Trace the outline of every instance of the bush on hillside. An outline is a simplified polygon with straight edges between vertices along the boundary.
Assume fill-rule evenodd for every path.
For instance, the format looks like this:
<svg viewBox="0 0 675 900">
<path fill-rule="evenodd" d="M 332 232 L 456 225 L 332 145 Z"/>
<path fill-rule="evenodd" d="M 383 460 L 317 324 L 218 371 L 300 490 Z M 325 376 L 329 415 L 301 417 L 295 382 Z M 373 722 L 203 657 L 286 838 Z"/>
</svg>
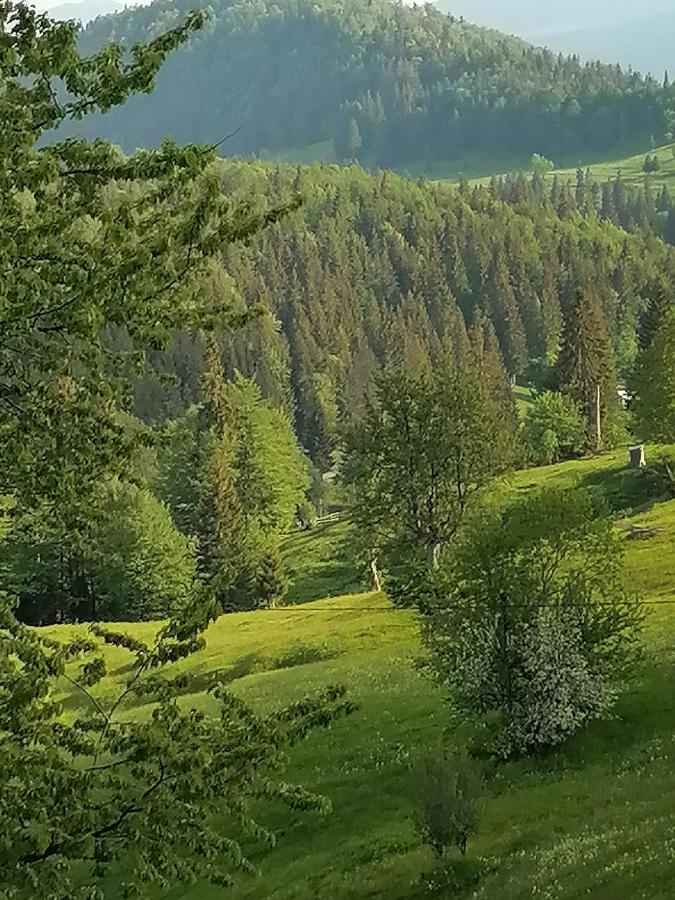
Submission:
<svg viewBox="0 0 675 900">
<path fill-rule="evenodd" d="M 584 422 L 577 406 L 571 397 L 558 393 L 546 391 L 535 399 L 526 411 L 523 428 L 523 438 L 528 459 L 536 465 L 546 465 L 575 455 L 582 450 L 585 440 L 585 429 Z"/>
<path fill-rule="evenodd" d="M 449 848 L 456 847 L 463 857 L 466 853 L 468 841 L 478 828 L 478 804 L 481 788 L 481 783 L 474 766 L 464 754 L 442 751 L 436 755 L 430 755 L 423 760 L 417 778 L 417 807 L 413 819 L 416 830 L 422 839 L 432 850 L 437 859 L 442 859 Z"/>
<path fill-rule="evenodd" d="M 628 589 L 623 578 L 622 543 L 611 522 L 586 492 L 544 489 L 503 510 L 487 512 L 464 537 L 449 560 L 425 613 L 422 632 L 438 678 L 448 687 L 455 707 L 487 731 L 487 748 L 501 759 L 533 754 L 558 746 L 590 721 L 608 715 L 637 657 L 642 611 L 640 599 Z"/>
</svg>

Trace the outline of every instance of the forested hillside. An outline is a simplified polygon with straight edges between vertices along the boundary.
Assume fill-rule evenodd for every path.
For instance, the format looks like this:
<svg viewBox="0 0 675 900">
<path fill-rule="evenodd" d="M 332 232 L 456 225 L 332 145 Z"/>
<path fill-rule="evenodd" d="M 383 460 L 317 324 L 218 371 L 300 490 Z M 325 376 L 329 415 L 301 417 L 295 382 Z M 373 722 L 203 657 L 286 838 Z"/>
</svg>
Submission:
<svg viewBox="0 0 675 900">
<path fill-rule="evenodd" d="M 158 144 L 167 133 L 182 141 L 216 142 L 235 131 L 221 151 L 230 154 L 272 154 L 325 142 L 337 161 L 357 159 L 367 165 L 394 166 L 423 158 L 440 159 L 491 147 L 497 156 L 541 152 L 558 157 L 565 153 L 604 151 L 628 141 L 660 139 L 668 127 L 668 109 L 674 94 L 656 82 L 600 64 L 583 65 L 447 16 L 429 6 L 413 9 L 382 0 L 284 0 L 252 4 L 238 0 L 215 0 L 208 27 L 169 60 L 151 97 L 136 97 L 123 108 L 73 127 L 88 137 L 103 135 L 127 149 Z M 193 6 L 193 0 L 158 0 L 150 5 L 92 23 L 82 35 L 81 46 L 88 53 L 114 38 L 127 46 L 161 32 Z"/>
<path fill-rule="evenodd" d="M 245 331 L 221 340 L 226 370 L 255 377 L 265 395 L 294 416 L 300 440 L 318 462 L 326 465 L 340 418 L 358 411 L 374 372 L 389 361 L 402 361 L 411 369 L 420 369 L 448 353 L 460 359 L 468 353 L 471 336 L 482 322 L 497 367 L 500 348 L 509 375 L 518 376 L 533 368 L 546 370 L 555 361 L 578 288 L 587 284 L 601 309 L 601 328 L 611 341 L 616 377 L 624 377 L 635 361 L 638 322 L 663 283 L 673 283 L 675 252 L 645 232 L 628 233 L 591 211 L 592 186 L 577 213 L 574 190 L 561 184 L 552 200 L 540 181 L 531 185 L 523 178 L 474 190 L 414 183 L 389 173 L 371 176 L 357 168 L 273 166 L 265 163 L 224 163 L 221 178 L 225 191 L 263 196 L 273 203 L 298 191 L 306 200 L 299 211 L 264 231 L 249 248 L 231 247 L 223 260 L 247 305 L 262 304 L 272 315 Z M 175 415 L 198 397 L 203 350 L 198 339 L 180 333 L 168 354 L 155 356 L 155 365 L 178 376 L 178 386 L 145 380 L 137 389 L 137 413 L 150 422 Z"/>
</svg>

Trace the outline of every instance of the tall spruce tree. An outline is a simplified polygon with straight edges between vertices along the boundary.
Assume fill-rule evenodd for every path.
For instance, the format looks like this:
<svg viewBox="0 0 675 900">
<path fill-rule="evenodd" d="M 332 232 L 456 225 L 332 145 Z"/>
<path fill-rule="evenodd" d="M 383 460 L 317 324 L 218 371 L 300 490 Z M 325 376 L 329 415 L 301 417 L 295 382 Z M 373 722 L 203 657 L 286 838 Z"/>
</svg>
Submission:
<svg viewBox="0 0 675 900">
<path fill-rule="evenodd" d="M 641 439 L 662 443 L 672 443 L 675 439 L 675 309 L 671 309 L 666 315 L 649 345 L 639 356 L 634 382 L 635 398 L 633 405 L 633 410 L 637 431 Z"/>
<path fill-rule="evenodd" d="M 599 449 L 603 443 L 603 427 L 609 411 L 615 406 L 616 388 L 611 341 L 606 319 L 600 302 L 591 285 L 578 289 L 575 302 L 566 317 L 561 350 L 558 362 L 558 375 L 560 387 L 578 403 L 583 412 L 586 423 L 589 446 Z"/>
<path fill-rule="evenodd" d="M 650 288 L 650 293 L 646 308 L 640 319 L 638 335 L 641 350 L 646 350 L 650 347 L 655 336 L 663 324 L 667 315 L 673 307 L 672 297 L 664 280 L 659 278 L 653 282 Z"/>
</svg>

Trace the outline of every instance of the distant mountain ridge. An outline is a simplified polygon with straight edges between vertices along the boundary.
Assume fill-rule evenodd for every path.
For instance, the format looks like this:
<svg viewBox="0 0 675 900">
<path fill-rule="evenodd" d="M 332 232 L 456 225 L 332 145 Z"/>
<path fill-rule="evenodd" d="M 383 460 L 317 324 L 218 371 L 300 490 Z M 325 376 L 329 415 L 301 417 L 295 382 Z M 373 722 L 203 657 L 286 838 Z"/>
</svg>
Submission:
<svg viewBox="0 0 675 900">
<path fill-rule="evenodd" d="M 601 28 L 567 31 L 546 36 L 544 43 L 553 50 L 566 53 L 575 52 L 583 59 L 598 58 L 608 62 L 614 61 L 644 73 L 649 72 L 656 76 L 662 76 L 664 71 L 675 72 L 675 9 L 664 12 L 656 13 L 626 22 L 608 25 Z"/>
<path fill-rule="evenodd" d="M 438 0 L 435 5 L 441 11 L 511 33 L 566 54 L 577 54 L 585 60 L 598 59 L 608 63 L 618 63 L 638 71 L 661 75 L 666 68 L 675 70 L 675 0 L 646 0 L 639 4 L 632 0 L 551 0 L 543 4 L 540 0 L 466 0 Z"/>
<path fill-rule="evenodd" d="M 590 149 L 603 153 L 627 142 L 662 138 L 666 128 L 666 106 L 674 99 L 657 84 L 600 64 L 584 66 L 510 37 L 454 19 L 428 6 L 413 9 L 381 0 L 211 0 L 208 26 L 168 60 L 152 95 L 133 98 L 123 109 L 76 124 L 75 131 L 89 137 L 104 136 L 128 149 L 156 145 L 168 134 L 185 141 L 214 142 L 235 131 L 222 150 L 231 155 L 268 155 L 319 144 L 331 146 L 331 159 L 359 161 L 370 167 L 404 166 L 419 159 L 450 159 L 491 148 L 504 155 L 543 153 L 558 158 Z M 156 0 L 151 4 L 92 22 L 81 36 L 82 49 L 89 53 L 113 38 L 129 45 L 152 37 L 179 21 L 194 5 L 194 0 Z"/>
<path fill-rule="evenodd" d="M 464 0 L 438 0 L 434 5 L 442 11 L 455 16 L 461 16 L 472 22 L 523 36 L 529 39 L 570 31 L 576 32 L 614 26 L 659 13 L 673 11 L 673 0 L 644 0 L 639 4 L 634 0 Z"/>
<path fill-rule="evenodd" d="M 77 2 L 58 3 L 52 6 L 47 6 L 46 10 L 51 18 L 58 20 L 75 20 L 85 24 L 97 17 L 125 10 L 125 4 L 112 0 L 77 0 Z"/>
</svg>

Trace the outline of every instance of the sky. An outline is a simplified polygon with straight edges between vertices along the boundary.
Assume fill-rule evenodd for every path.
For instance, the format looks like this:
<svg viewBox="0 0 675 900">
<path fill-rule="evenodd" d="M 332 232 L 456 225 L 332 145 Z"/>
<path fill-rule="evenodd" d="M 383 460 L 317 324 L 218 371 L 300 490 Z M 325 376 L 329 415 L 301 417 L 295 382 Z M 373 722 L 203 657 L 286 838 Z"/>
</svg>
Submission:
<svg viewBox="0 0 675 900">
<path fill-rule="evenodd" d="M 39 10 L 47 10 L 56 7 L 62 6 L 68 3 L 77 4 L 80 0 L 29 0 L 29 2 Z M 144 5 L 152 0 L 120 0 L 119 6 Z M 111 2 L 110 6 L 113 7 L 114 3 Z"/>
</svg>

